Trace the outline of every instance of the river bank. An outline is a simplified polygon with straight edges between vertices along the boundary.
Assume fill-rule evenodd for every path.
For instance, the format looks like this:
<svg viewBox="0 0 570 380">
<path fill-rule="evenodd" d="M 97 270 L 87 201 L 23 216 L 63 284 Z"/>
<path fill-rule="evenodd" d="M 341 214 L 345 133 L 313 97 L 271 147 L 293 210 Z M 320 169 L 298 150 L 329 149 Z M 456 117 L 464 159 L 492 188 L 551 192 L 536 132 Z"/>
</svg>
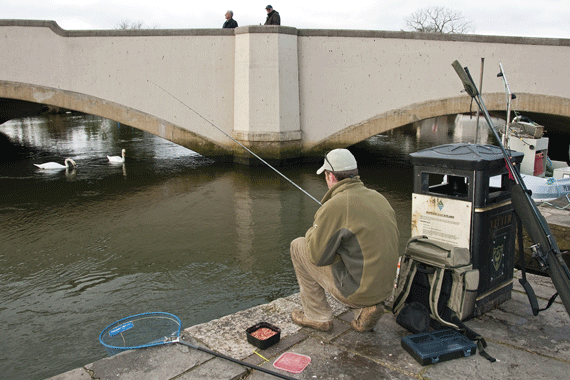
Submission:
<svg viewBox="0 0 570 380">
<path fill-rule="evenodd" d="M 353 312 L 334 302 L 334 329 L 328 334 L 295 325 L 290 318 L 291 311 L 300 307 L 300 302 L 297 294 L 185 329 L 183 335 L 189 341 L 226 355 L 300 379 L 376 379 L 380 378 L 403 379 L 469 379 L 478 378 L 497 379 L 508 378 L 531 379 L 539 378 L 567 379 L 570 371 L 570 329 L 569 316 L 561 303 L 557 302 L 548 310 L 534 317 L 522 288 L 515 279 L 512 298 L 489 312 L 465 323 L 488 340 L 487 352 L 498 360 L 493 364 L 478 354 L 422 367 L 400 346 L 401 338 L 410 334 L 395 322 L 394 314 L 388 312 L 381 317 L 374 332 L 358 333 L 349 328 Z M 185 380 L 204 379 L 231 380 L 242 379 L 255 380 L 276 378 L 269 375 L 178 344 L 129 351 L 95 362 L 54 377 L 49 380 L 128 379 L 181 379 Z M 281 328 L 281 341 L 267 350 L 259 350 L 247 342 L 245 329 L 260 321 L 266 321 Z M 312 362 L 300 373 L 294 374 L 274 369 L 273 363 L 285 351 L 309 356 Z M 542 306 L 555 290 L 549 278 L 530 275 L 530 279 Z M 514 279 L 521 276 L 517 270 Z"/>
</svg>

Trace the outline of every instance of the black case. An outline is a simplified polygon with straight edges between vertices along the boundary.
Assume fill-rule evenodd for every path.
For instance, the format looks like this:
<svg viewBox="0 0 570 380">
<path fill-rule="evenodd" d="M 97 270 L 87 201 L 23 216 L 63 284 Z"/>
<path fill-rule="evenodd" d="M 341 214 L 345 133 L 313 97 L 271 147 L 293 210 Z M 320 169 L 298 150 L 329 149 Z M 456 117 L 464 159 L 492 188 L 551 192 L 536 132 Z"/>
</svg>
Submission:
<svg viewBox="0 0 570 380">
<path fill-rule="evenodd" d="M 476 353 L 477 345 L 457 331 L 445 329 L 429 333 L 424 333 L 403 337 L 401 341 L 402 347 L 417 361 L 422 365 L 433 364 L 457 358 L 470 356 Z"/>
</svg>

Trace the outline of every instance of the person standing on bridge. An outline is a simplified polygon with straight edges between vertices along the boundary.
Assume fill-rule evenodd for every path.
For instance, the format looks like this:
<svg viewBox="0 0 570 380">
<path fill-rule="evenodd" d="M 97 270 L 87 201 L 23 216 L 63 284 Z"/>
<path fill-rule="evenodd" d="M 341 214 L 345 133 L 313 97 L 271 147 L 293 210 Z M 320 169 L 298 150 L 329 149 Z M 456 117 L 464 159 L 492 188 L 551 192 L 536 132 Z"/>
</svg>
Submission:
<svg viewBox="0 0 570 380">
<path fill-rule="evenodd" d="M 267 5 L 265 9 L 266 9 L 267 13 L 267 17 L 264 25 L 280 25 L 280 16 L 278 12 L 274 10 L 272 6 L 271 5 Z"/>
<path fill-rule="evenodd" d="M 354 319 L 351 323 L 352 328 L 359 332 L 372 331 L 384 311 L 383 302 L 391 296 L 398 262 L 399 233 L 394 210 L 383 195 L 364 186 L 358 174 L 356 158 L 346 149 L 334 149 L 325 156 L 323 165 L 318 169 L 317 174 L 324 173 L 326 182 L 329 189 L 322 200 L 322 204 L 315 214 L 313 226 L 306 231 L 305 237 L 300 237 L 292 241 L 290 247 L 291 257 L 299 285 L 302 309 L 293 311 L 291 317 L 295 324 L 321 331 L 329 331 L 333 329 L 332 310 L 326 298 L 325 291 L 342 303 L 353 309 Z"/>
<path fill-rule="evenodd" d="M 237 21 L 233 19 L 233 11 L 229 10 L 227 10 L 227 11 L 225 14 L 225 18 L 226 20 L 223 25 L 223 28 L 236 28 L 239 26 L 238 25 Z"/>
</svg>

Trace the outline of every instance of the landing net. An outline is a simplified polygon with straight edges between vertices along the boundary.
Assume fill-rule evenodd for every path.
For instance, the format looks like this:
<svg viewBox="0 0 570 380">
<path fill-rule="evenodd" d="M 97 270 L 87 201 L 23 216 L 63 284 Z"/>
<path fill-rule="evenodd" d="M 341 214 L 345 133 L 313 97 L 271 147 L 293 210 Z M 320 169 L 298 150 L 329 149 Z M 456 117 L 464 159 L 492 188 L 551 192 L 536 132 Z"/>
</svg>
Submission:
<svg viewBox="0 0 570 380">
<path fill-rule="evenodd" d="M 163 312 L 150 312 L 131 316 L 121 319 L 106 327 L 101 333 L 99 337 L 100 342 L 111 356 L 126 350 L 148 347 L 164 344 L 179 337 L 181 329 L 181 321 L 177 316 Z"/>
</svg>

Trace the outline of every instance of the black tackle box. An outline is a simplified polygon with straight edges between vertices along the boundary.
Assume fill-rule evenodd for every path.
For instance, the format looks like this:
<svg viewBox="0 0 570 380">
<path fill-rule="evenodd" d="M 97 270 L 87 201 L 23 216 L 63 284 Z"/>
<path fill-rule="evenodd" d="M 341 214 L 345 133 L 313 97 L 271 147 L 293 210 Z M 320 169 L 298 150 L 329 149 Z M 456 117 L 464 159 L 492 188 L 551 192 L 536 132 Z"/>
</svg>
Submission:
<svg viewBox="0 0 570 380">
<path fill-rule="evenodd" d="M 477 348 L 476 344 L 457 331 L 448 329 L 426 333 L 422 333 L 414 335 L 403 337 L 401 341 L 402 347 L 417 361 L 422 365 L 432 364 L 457 358 L 470 356 L 476 353 Z"/>
</svg>

